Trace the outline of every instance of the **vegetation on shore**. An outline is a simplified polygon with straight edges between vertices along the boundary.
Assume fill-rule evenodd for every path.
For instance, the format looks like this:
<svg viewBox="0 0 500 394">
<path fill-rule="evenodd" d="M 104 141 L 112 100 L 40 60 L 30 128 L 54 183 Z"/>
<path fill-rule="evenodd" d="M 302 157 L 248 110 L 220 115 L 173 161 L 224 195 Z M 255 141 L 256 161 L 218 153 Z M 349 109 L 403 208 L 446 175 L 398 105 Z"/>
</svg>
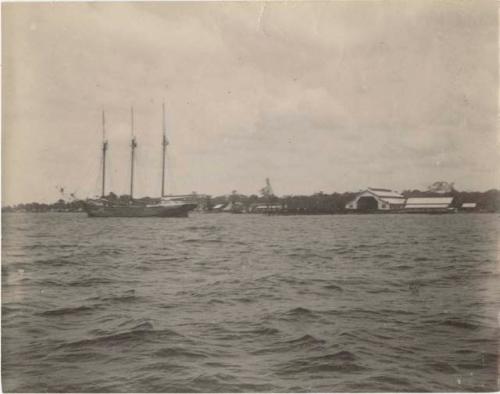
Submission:
<svg viewBox="0 0 500 394">
<path fill-rule="evenodd" d="M 317 192 L 311 195 L 298 195 L 277 197 L 273 195 L 244 195 L 234 191 L 229 195 L 215 196 L 201 195 L 194 193 L 187 197 L 196 202 L 202 210 L 210 211 L 218 205 L 231 203 L 236 204 L 246 211 L 257 205 L 269 204 L 286 207 L 288 212 L 293 213 L 330 214 L 345 212 L 345 205 L 358 194 L 354 192 L 332 193 Z M 447 193 L 440 193 L 433 191 L 407 190 L 402 192 L 404 197 L 420 197 L 449 196 L 454 197 L 452 207 L 459 208 L 466 202 L 472 202 L 477 204 L 477 210 L 485 212 L 500 212 L 500 190 L 492 189 L 485 192 L 476 192 L 458 191 L 454 189 Z M 60 198 L 56 203 L 48 204 L 35 202 L 4 207 L 1 212 L 82 212 L 84 207 L 84 201 L 78 200 L 66 201 Z M 105 197 L 111 201 L 126 202 L 130 200 L 130 196 L 111 193 Z M 144 197 L 138 200 L 148 203 L 158 201 L 157 198 Z"/>
</svg>

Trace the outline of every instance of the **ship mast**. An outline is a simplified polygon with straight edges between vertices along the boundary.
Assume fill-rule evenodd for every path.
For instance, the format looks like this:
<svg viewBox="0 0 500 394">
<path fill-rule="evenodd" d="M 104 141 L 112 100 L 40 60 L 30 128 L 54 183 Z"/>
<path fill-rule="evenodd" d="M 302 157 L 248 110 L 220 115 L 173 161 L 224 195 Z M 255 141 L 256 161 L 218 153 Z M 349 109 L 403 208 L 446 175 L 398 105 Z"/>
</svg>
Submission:
<svg viewBox="0 0 500 394">
<path fill-rule="evenodd" d="M 105 195 L 105 188 L 106 168 L 106 154 L 108 146 L 108 143 L 106 139 L 105 120 L 105 113 L 103 109 L 102 116 L 102 132 L 103 136 L 102 153 L 102 192 L 101 194 L 104 199 Z"/>
<path fill-rule="evenodd" d="M 134 133 L 134 116 L 133 107 L 131 107 L 131 166 L 130 187 L 130 196 L 131 202 L 133 199 L 133 191 L 134 171 L 134 157 L 135 149 L 137 146 L 137 144 Z"/>
<path fill-rule="evenodd" d="M 166 134 L 165 108 L 165 104 L 163 102 L 162 107 L 162 129 L 163 133 L 162 142 L 162 171 L 161 192 L 161 197 L 164 197 L 165 193 L 165 172 L 166 150 L 169 143 Z"/>
</svg>

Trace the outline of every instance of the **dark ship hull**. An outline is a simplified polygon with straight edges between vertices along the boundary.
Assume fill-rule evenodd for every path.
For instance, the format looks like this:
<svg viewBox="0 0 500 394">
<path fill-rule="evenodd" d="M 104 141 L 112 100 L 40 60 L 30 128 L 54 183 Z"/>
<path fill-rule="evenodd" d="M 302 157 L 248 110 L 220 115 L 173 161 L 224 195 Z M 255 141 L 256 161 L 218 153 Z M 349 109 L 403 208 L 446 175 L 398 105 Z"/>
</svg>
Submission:
<svg viewBox="0 0 500 394">
<path fill-rule="evenodd" d="M 172 206 L 152 205 L 154 206 L 140 205 L 102 205 L 86 204 L 85 209 L 89 217 L 187 217 L 189 212 L 195 209 L 197 205 L 189 203 L 180 204 L 178 205 Z"/>
</svg>

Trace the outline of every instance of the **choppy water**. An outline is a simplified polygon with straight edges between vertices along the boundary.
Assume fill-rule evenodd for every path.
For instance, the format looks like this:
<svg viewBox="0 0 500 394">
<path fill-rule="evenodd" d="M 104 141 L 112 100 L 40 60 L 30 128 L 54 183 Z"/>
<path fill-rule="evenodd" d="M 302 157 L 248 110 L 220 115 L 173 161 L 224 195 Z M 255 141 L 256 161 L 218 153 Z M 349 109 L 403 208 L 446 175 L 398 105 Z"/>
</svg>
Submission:
<svg viewBox="0 0 500 394">
<path fill-rule="evenodd" d="M 424 215 L 373 215 L 272 217 L 256 215 L 194 214 L 188 219 L 90 219 L 81 214 L 9 214 L 3 216 L 2 303 L 2 370 L 4 391 L 68 392 L 111 391 L 143 392 L 370 391 L 498 391 L 498 331 L 499 292 L 498 247 L 500 216 L 483 214 L 430 216 Z"/>
</svg>

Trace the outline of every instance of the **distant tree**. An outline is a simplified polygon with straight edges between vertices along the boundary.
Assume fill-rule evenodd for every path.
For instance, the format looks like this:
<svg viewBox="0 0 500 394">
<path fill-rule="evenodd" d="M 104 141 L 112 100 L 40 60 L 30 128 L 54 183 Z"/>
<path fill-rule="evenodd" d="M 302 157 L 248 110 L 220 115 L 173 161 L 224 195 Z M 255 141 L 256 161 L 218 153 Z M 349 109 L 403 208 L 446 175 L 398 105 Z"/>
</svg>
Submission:
<svg viewBox="0 0 500 394">
<path fill-rule="evenodd" d="M 482 194 L 481 198 L 478 202 L 479 207 L 486 211 L 491 212 L 500 212 L 500 191 L 491 189 Z"/>
<path fill-rule="evenodd" d="M 204 203 L 205 209 L 210 210 L 208 211 L 212 210 L 213 206 L 211 196 L 206 196 L 204 200 Z"/>
<path fill-rule="evenodd" d="M 450 183 L 443 181 L 437 181 L 428 187 L 428 191 L 441 194 L 450 193 L 455 190 L 454 189 L 454 183 Z"/>
<path fill-rule="evenodd" d="M 272 196 L 274 196 L 274 194 L 269 178 L 266 178 L 266 186 L 260 190 L 261 195 L 265 198 L 269 199 Z"/>
<path fill-rule="evenodd" d="M 106 198 L 111 201 L 115 201 L 119 198 L 118 197 L 114 192 L 110 192 L 106 197 Z"/>
<path fill-rule="evenodd" d="M 130 195 L 124 194 L 125 195 L 121 195 L 118 197 L 118 201 L 121 203 L 125 203 L 126 204 L 130 202 L 131 200 L 131 199 Z"/>
</svg>

